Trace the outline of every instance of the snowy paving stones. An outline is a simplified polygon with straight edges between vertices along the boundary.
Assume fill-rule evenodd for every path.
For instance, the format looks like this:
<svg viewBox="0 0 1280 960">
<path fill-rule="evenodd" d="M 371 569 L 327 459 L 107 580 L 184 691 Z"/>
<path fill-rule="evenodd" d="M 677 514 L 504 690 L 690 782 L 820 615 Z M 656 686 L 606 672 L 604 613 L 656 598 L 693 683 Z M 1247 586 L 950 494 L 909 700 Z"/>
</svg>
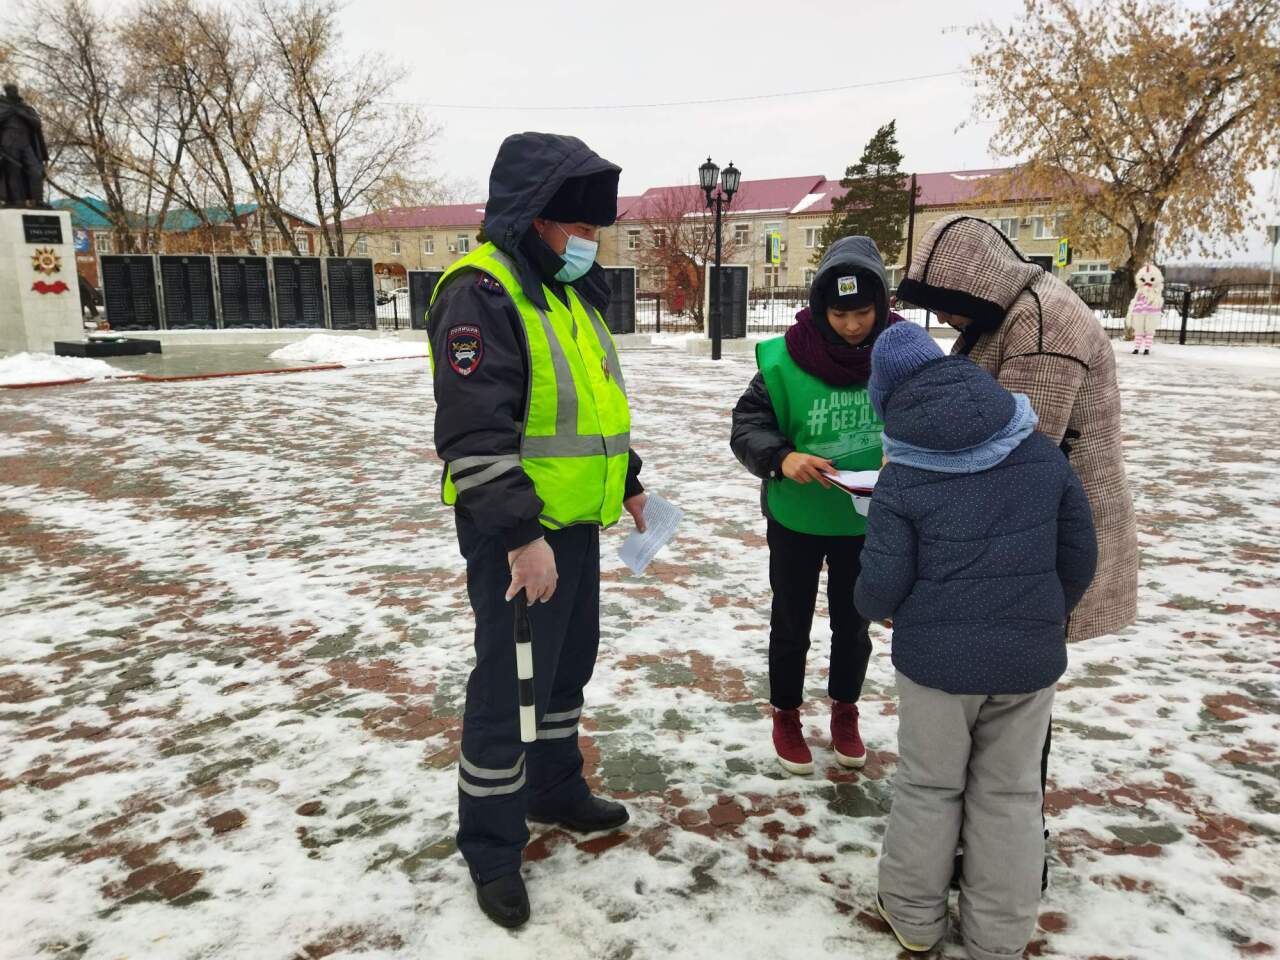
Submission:
<svg viewBox="0 0 1280 960">
<path fill-rule="evenodd" d="M 873 909 L 875 863 L 896 765 L 893 681 L 886 634 L 879 630 L 862 709 L 869 764 L 857 773 L 835 766 L 827 736 L 825 600 L 820 603 L 803 721 L 818 763 L 811 778 L 787 777 L 772 758 L 763 696 L 769 591 L 756 487 L 727 451 L 728 412 L 752 373 L 745 360 L 706 361 L 661 348 L 624 353 L 647 483 L 687 511 L 681 537 L 637 580 L 614 557 L 621 530 L 604 535 L 602 646 L 581 729 L 591 784 L 626 798 L 634 819 L 623 830 L 588 838 L 536 827 L 526 862 L 535 920 L 514 939 L 481 918 L 453 844 L 457 740 L 470 652 L 470 614 L 449 513 L 439 505 L 429 381 L 419 360 L 297 377 L 5 392 L 0 402 L 0 958 L 475 957 L 542 954 L 559 958 L 720 956 L 729 942 L 742 957 L 897 956 Z M 1279 351 L 1169 347 L 1143 362 L 1119 357 L 1142 548 L 1142 622 L 1124 635 L 1075 645 L 1057 700 L 1048 807 L 1054 854 L 1035 955 L 1071 958 L 1226 957 L 1280 951 L 1274 862 L 1280 825 L 1280 653 Z"/>
</svg>

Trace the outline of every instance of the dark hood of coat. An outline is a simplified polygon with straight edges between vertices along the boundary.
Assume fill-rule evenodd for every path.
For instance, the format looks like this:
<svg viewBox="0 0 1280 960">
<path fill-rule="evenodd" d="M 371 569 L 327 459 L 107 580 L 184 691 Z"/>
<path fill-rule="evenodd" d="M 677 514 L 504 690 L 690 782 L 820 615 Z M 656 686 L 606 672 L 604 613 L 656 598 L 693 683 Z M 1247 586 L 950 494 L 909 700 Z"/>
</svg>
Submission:
<svg viewBox="0 0 1280 960">
<path fill-rule="evenodd" d="M 810 288 L 810 313 L 825 339 L 838 343 L 843 342 L 827 323 L 826 304 L 822 302 L 821 292 L 828 278 L 835 272 L 869 274 L 879 283 L 876 293 L 876 325 L 864 344 L 870 345 L 888 322 L 888 283 L 881 256 L 875 243 L 871 238 L 863 236 L 848 236 L 835 241 L 822 257 Z"/>
<path fill-rule="evenodd" d="M 577 137 L 535 132 L 510 135 L 503 141 L 491 172 L 483 228 L 488 239 L 518 263 L 522 287 L 533 302 L 546 307 L 541 285 L 564 264 L 536 235 L 529 238 L 532 223 L 567 179 L 611 172 L 620 172 L 620 167 L 602 158 Z M 598 300 L 602 285 L 607 303 L 607 285 L 600 267 L 596 265 L 582 278 L 570 284 L 594 302 Z M 552 266 L 548 253 L 557 263 Z"/>
<path fill-rule="evenodd" d="M 953 451 L 966 450 L 983 444 L 1006 428 L 1017 412 L 1015 397 L 983 370 L 965 357 L 954 356 L 932 360 L 922 366 L 894 389 L 886 405 L 884 417 L 886 435 L 915 447 L 935 451 Z"/>
</svg>

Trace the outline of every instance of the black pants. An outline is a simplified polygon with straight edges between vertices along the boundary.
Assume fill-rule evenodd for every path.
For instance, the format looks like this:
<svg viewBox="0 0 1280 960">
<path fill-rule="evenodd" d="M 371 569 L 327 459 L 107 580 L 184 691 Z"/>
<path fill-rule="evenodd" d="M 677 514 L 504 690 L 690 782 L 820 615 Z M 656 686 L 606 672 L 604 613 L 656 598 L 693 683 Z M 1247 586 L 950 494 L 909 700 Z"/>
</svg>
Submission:
<svg viewBox="0 0 1280 960">
<path fill-rule="evenodd" d="M 519 870 L 522 851 L 529 838 L 526 813 L 554 814 L 581 802 L 589 792 L 582 774 L 583 759 L 578 744 L 578 724 L 583 704 L 583 689 L 593 673 L 599 643 L 599 530 L 584 524 L 545 534 L 557 560 L 558 584 L 551 602 L 530 605 L 538 740 L 528 745 L 520 743 L 513 606 L 504 599 L 510 580 L 506 549 L 499 539 L 483 535 L 462 513 L 457 516 L 459 547 L 467 562 L 468 593 L 475 616 L 475 665 L 468 682 L 460 755 L 458 848 L 479 881 L 486 882 Z"/>
<path fill-rule="evenodd" d="M 806 661 L 821 569 L 825 560 L 828 570 L 828 593 L 832 638 L 828 692 L 833 700 L 849 703 L 858 701 L 872 650 L 867 621 L 858 614 L 854 602 L 854 586 L 861 569 L 860 558 L 865 538 L 845 536 L 828 537 L 795 532 L 770 519 L 766 530 L 770 553 L 770 581 L 773 594 L 769 651 L 770 701 L 776 709 L 797 709 L 803 701 Z"/>
</svg>

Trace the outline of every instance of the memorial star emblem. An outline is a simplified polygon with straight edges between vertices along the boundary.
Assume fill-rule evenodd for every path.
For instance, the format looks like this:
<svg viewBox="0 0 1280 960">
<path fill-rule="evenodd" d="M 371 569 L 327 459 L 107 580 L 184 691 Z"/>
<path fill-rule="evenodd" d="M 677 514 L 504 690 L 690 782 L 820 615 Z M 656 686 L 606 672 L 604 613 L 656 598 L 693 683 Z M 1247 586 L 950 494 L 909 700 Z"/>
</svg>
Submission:
<svg viewBox="0 0 1280 960">
<path fill-rule="evenodd" d="M 52 275 L 61 272 L 61 257 L 51 248 L 38 248 L 32 256 L 32 267 L 38 272 L 48 275 Z"/>
</svg>

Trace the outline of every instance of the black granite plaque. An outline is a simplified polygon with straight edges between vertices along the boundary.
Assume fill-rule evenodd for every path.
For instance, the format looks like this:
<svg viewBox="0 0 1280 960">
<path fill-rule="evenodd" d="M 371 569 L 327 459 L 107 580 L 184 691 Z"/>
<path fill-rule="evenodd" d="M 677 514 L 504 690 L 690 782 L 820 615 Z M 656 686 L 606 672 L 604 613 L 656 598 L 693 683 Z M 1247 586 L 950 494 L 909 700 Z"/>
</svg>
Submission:
<svg viewBox="0 0 1280 960">
<path fill-rule="evenodd" d="M 113 330 L 156 330 L 160 328 L 160 313 L 157 293 L 155 257 L 148 255 L 100 255 L 99 259 L 100 275 L 103 288 L 106 317 Z"/>
<path fill-rule="evenodd" d="M 224 328 L 272 328 L 272 308 L 268 278 L 267 258 L 258 256 L 220 256 L 216 258 L 221 306 L 222 324 Z"/>
<path fill-rule="evenodd" d="M 375 330 L 377 326 L 372 260 L 367 258 L 341 258 L 332 257 L 324 259 L 328 285 L 330 320 L 333 329 L 357 330 L 362 329 Z"/>
<path fill-rule="evenodd" d="M 631 267 L 605 267 L 604 272 L 610 288 L 610 301 L 605 314 L 606 325 L 612 334 L 629 334 L 635 332 L 636 314 L 636 269 Z"/>
<path fill-rule="evenodd" d="M 433 291 L 445 271 L 429 270 L 410 270 L 408 274 L 409 302 L 411 328 L 417 330 L 427 330 L 427 316 Z"/>
<path fill-rule="evenodd" d="M 320 259 L 316 257 L 272 257 L 272 263 L 278 324 L 280 328 L 326 327 Z"/>
<path fill-rule="evenodd" d="M 197 255 L 183 256 L 158 256 L 166 327 L 171 330 L 192 329 L 212 329 L 217 327 L 217 316 L 213 293 L 212 266 L 210 257 Z"/>
<path fill-rule="evenodd" d="M 29 244 L 63 244 L 63 237 L 61 227 L 61 218 L 54 215 L 40 215 L 24 214 L 22 217 L 25 242 Z"/>
</svg>

